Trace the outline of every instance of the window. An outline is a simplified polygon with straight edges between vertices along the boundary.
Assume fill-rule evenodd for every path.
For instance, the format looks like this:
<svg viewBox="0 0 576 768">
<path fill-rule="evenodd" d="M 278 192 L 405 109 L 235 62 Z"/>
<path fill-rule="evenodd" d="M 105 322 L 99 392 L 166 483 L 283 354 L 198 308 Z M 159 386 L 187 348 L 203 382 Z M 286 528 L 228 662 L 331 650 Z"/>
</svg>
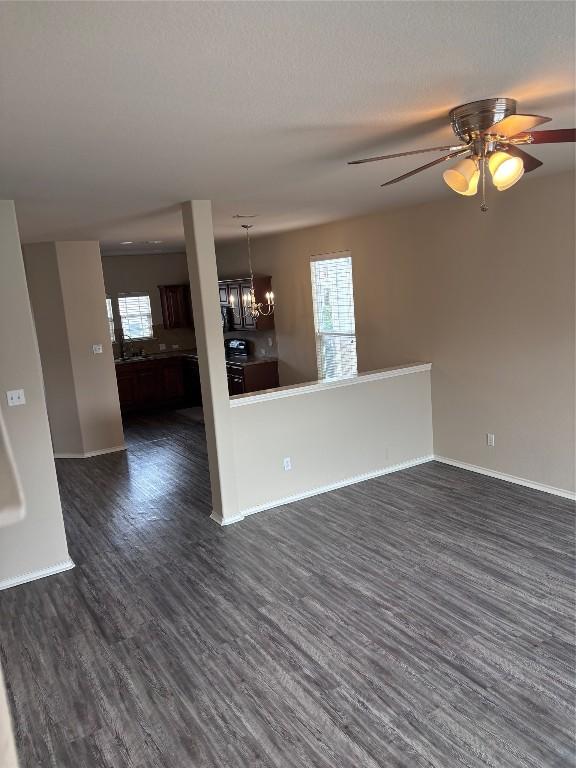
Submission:
<svg viewBox="0 0 576 768">
<path fill-rule="evenodd" d="M 118 296 L 118 305 L 123 334 L 126 340 L 152 338 L 153 332 L 150 298 L 148 294 L 126 294 Z"/>
<path fill-rule="evenodd" d="M 332 254 L 327 256 L 313 257 L 311 261 L 311 273 L 318 373 L 319 379 L 329 379 L 357 375 L 357 366 L 352 267 L 351 254 L 336 255 Z"/>
<path fill-rule="evenodd" d="M 107 315 L 109 327 L 110 337 L 112 342 L 115 342 L 115 338 L 114 319 L 113 315 L 112 302 L 111 298 L 106 297 L 106 303 Z"/>
</svg>

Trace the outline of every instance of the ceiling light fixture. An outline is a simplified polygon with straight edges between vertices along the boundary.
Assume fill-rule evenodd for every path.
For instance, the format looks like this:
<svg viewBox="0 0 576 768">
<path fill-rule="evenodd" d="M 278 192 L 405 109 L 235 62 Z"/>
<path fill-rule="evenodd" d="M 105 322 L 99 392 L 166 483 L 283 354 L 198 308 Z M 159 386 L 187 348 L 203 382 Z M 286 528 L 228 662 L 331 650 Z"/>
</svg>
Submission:
<svg viewBox="0 0 576 768">
<path fill-rule="evenodd" d="M 448 117 L 453 131 L 460 143 L 394 153 L 350 161 L 351 166 L 425 153 L 445 151 L 445 155 L 385 182 L 382 187 L 397 183 L 448 160 L 459 158 L 455 166 L 443 173 L 444 180 L 451 189 L 461 195 L 471 196 L 476 194 L 480 180 L 482 193 L 481 210 L 487 212 L 486 193 L 486 165 L 497 191 L 504 191 L 518 182 L 524 174 L 533 171 L 542 165 L 541 161 L 523 150 L 520 145 L 570 143 L 576 142 L 576 129 L 532 130 L 538 126 L 550 121 L 550 117 L 517 113 L 517 102 L 512 98 L 496 97 L 463 104 L 451 110 Z"/>
<path fill-rule="evenodd" d="M 443 176 L 445 183 L 454 191 L 463 195 L 472 195 L 476 193 L 479 177 L 480 175 L 478 162 L 474 159 L 467 158 L 458 162 L 454 167 L 444 171 Z"/>
<path fill-rule="evenodd" d="M 119 244 L 122 245 L 129 245 L 134 244 L 134 241 L 123 241 Z"/>
<path fill-rule="evenodd" d="M 150 240 L 145 242 L 147 243 L 145 244 L 154 245 L 155 245 L 163 243 L 163 241 L 161 240 Z"/>
<path fill-rule="evenodd" d="M 524 174 L 524 164 L 521 158 L 512 156 L 506 152 L 502 151 L 496 151 L 488 158 L 488 165 L 494 185 L 500 191 L 507 189 L 517 183 Z"/>
<path fill-rule="evenodd" d="M 242 228 L 246 231 L 248 262 L 250 274 L 250 290 L 244 291 L 241 299 L 242 303 L 242 307 L 235 307 L 233 294 L 229 294 L 229 305 L 233 313 L 242 316 L 256 319 L 261 316 L 268 316 L 273 314 L 275 308 L 274 297 L 274 293 L 271 291 L 265 293 L 266 302 L 259 302 L 256 297 L 254 286 L 254 279 L 251 256 L 251 250 L 250 229 L 254 226 L 250 224 L 241 224 Z M 240 218 L 239 215 L 234 218 Z"/>
</svg>

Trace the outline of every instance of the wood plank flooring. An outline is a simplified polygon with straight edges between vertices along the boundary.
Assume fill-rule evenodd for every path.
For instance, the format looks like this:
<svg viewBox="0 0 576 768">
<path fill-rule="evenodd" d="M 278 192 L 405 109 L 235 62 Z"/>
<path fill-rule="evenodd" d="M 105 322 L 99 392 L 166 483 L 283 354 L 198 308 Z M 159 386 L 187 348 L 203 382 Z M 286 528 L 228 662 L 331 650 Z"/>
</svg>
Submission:
<svg viewBox="0 0 576 768">
<path fill-rule="evenodd" d="M 209 520 L 209 489 L 203 427 L 188 412 L 132 418 L 126 427 L 129 451 L 80 461 L 59 460 L 58 471 L 74 570 L 0 593 L 0 647 L 14 715 L 22 768 L 461 768 L 546 768 L 574 765 L 574 505 L 567 501 L 435 463 L 424 465 L 258 515 L 223 530 Z"/>
</svg>

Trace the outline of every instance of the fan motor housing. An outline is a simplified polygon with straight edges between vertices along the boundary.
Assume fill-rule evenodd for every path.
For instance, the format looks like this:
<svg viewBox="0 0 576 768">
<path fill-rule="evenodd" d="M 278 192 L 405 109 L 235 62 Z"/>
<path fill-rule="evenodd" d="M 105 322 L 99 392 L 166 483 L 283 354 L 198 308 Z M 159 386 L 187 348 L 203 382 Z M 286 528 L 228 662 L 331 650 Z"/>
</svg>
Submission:
<svg viewBox="0 0 576 768">
<path fill-rule="evenodd" d="M 457 137 L 464 142 L 469 143 L 478 137 L 482 132 L 486 131 L 494 124 L 511 115 L 516 114 L 517 104 L 515 99 L 498 97 L 467 103 L 456 107 L 450 111 L 449 116 L 452 128 Z"/>
</svg>

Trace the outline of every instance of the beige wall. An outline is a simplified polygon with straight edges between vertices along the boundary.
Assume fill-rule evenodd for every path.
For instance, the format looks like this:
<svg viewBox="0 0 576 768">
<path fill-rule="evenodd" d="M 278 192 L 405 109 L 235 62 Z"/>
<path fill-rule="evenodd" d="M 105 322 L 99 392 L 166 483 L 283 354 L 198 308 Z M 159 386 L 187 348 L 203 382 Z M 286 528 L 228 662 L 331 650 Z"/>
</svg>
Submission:
<svg viewBox="0 0 576 768">
<path fill-rule="evenodd" d="M 159 351 L 159 344 L 166 344 L 167 349 L 176 344 L 183 349 L 195 348 L 195 338 L 193 329 L 184 328 L 168 330 L 164 329 L 158 286 L 163 285 L 190 283 L 186 253 L 169 253 L 167 254 L 127 254 L 102 257 L 102 263 L 106 293 L 110 297 L 116 297 L 120 294 L 141 291 L 150 295 L 150 300 L 155 340 L 148 342 L 138 342 L 138 347 L 142 347 L 148 352 Z"/>
<path fill-rule="evenodd" d="M 83 454 L 83 443 L 76 397 L 66 320 L 58 267 L 56 244 L 52 242 L 24 246 L 25 264 L 27 268 L 27 281 L 42 362 L 44 385 L 54 451 L 66 451 L 79 454 Z"/>
<path fill-rule="evenodd" d="M 489 212 L 480 213 L 478 200 L 455 196 L 436 202 L 253 240 L 254 267 L 260 272 L 271 274 L 277 300 L 276 327 L 281 385 L 316 379 L 316 370 L 309 260 L 312 255 L 350 249 L 353 258 L 359 371 L 366 371 L 417 360 L 430 360 L 433 364 L 432 382 L 435 454 L 566 490 L 574 490 L 574 174 L 524 178 L 518 186 L 504 193 L 491 192 Z M 236 271 L 244 259 L 243 243 L 218 247 L 219 273 Z M 486 447 L 486 432 L 496 433 L 496 447 Z"/>
<path fill-rule="evenodd" d="M 105 306 L 105 294 L 99 246 L 98 242 L 57 242 L 24 246 L 24 253 L 29 291 L 37 329 L 54 451 L 56 455 L 79 456 L 120 448 L 124 443 L 114 365 Z M 103 354 L 93 354 L 93 344 L 102 344 Z"/>
<path fill-rule="evenodd" d="M 322 490 L 370 475 L 382 473 L 388 468 L 430 457 L 433 452 L 430 379 L 430 372 L 418 372 L 387 378 L 332 387 L 318 391 L 232 407 L 235 465 L 240 510 L 245 512 L 255 507 L 272 505 L 284 500 Z M 282 460 L 290 456 L 292 469 L 285 472 Z"/>
<path fill-rule="evenodd" d="M 217 278 L 216 261 L 211 202 L 207 200 L 195 200 L 182 203 L 181 208 L 185 237 L 188 267 L 191 280 L 192 303 L 198 344 L 198 355 L 212 500 L 212 518 L 220 524 L 224 525 L 238 518 L 238 505 L 232 439 L 232 431 L 226 370 L 222 344 L 222 327 Z"/>
<path fill-rule="evenodd" d="M 13 202 L 0 200 L 0 404 L 22 485 L 26 506 L 26 516 L 22 521 L 2 530 L 0 537 L 0 587 L 21 579 L 27 574 L 48 569 L 70 566 L 51 445 L 39 355 L 28 294 Z M 6 390 L 25 389 L 26 405 L 8 408 Z"/>
</svg>

